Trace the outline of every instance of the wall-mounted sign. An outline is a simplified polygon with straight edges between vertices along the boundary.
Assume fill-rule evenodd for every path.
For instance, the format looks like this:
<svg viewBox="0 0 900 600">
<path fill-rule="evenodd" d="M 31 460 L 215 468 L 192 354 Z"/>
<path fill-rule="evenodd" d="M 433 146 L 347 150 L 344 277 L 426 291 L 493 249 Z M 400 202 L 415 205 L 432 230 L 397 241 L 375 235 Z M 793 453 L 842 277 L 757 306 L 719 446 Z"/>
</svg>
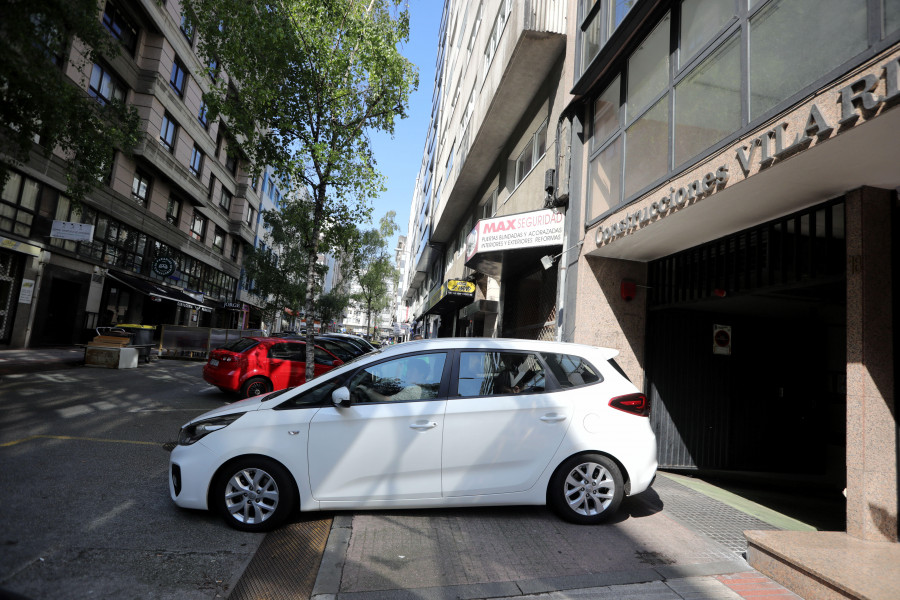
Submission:
<svg viewBox="0 0 900 600">
<path fill-rule="evenodd" d="M 466 245 L 466 261 L 470 261 L 474 254 L 537 247 L 559 245 L 563 244 L 564 214 L 550 209 L 495 218 L 479 220 L 467 238 Z"/>
<path fill-rule="evenodd" d="M 159 257 L 154 260 L 152 267 L 153 272 L 162 277 L 166 277 L 174 273 L 177 266 L 175 261 L 169 257 Z"/>
<path fill-rule="evenodd" d="M 464 294 L 473 294 L 475 291 L 475 284 L 472 282 L 464 280 L 448 280 L 446 283 L 448 292 Z"/>
<path fill-rule="evenodd" d="M 18 302 L 21 304 L 31 304 L 35 285 L 35 280 L 29 279 L 23 279 L 21 283 L 20 292 Z"/>
<path fill-rule="evenodd" d="M 731 330 L 731 326 L 719 325 L 717 324 L 713 326 L 713 354 L 720 355 L 731 355 L 731 349 L 732 343 Z"/>
<path fill-rule="evenodd" d="M 52 224 L 50 237 L 53 238 L 77 241 L 93 241 L 94 224 L 89 224 L 54 220 Z"/>
</svg>

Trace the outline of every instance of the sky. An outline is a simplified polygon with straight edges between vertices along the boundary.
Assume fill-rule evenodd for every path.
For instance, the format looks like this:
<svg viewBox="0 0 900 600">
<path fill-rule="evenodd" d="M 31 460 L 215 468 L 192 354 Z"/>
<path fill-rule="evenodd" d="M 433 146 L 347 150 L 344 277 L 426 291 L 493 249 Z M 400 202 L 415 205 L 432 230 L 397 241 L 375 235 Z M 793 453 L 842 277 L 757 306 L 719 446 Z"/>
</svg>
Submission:
<svg viewBox="0 0 900 600">
<path fill-rule="evenodd" d="M 419 85 L 417 90 L 411 94 L 407 118 L 396 121 L 394 136 L 382 133 L 373 133 L 371 137 L 372 145 L 378 169 L 385 177 L 387 191 L 373 201 L 372 226 L 376 227 L 378 222 L 390 209 L 397 213 L 395 220 L 400 229 L 399 235 L 406 235 L 410 208 L 417 176 L 423 153 L 431 109 L 440 20 L 443 8 L 443 0 L 409 0 L 410 20 L 410 40 L 401 49 L 401 54 L 417 66 L 419 71 Z M 391 240 L 390 250 L 395 249 L 397 236 Z"/>
</svg>

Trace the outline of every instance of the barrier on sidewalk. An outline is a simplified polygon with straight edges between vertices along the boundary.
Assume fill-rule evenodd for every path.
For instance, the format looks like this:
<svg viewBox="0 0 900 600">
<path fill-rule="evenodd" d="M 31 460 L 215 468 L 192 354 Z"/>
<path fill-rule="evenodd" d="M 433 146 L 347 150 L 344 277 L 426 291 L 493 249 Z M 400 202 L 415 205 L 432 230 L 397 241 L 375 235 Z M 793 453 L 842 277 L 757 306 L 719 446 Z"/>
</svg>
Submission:
<svg viewBox="0 0 900 600">
<path fill-rule="evenodd" d="M 201 327 L 192 327 L 172 325 L 163 325 L 159 342 L 159 357 L 164 358 L 175 358 L 206 359 L 210 351 L 238 338 L 260 336 L 265 335 L 262 329 L 232 329 Z"/>
</svg>

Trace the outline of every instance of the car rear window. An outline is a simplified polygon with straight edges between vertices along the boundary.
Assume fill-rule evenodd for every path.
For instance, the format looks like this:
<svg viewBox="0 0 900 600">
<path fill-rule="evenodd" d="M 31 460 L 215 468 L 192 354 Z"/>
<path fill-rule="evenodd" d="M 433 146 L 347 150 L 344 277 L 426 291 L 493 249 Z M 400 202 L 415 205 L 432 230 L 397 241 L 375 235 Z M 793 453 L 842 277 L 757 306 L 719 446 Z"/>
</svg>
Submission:
<svg viewBox="0 0 900 600">
<path fill-rule="evenodd" d="M 255 346 L 259 343 L 257 340 L 249 338 L 239 338 L 239 339 L 231 341 L 220 347 L 221 349 L 236 353 L 241 353 Z"/>
<path fill-rule="evenodd" d="M 603 381 L 602 374 L 584 358 L 575 355 L 551 353 L 542 353 L 542 356 L 561 387 L 565 389 L 583 386 Z"/>
</svg>

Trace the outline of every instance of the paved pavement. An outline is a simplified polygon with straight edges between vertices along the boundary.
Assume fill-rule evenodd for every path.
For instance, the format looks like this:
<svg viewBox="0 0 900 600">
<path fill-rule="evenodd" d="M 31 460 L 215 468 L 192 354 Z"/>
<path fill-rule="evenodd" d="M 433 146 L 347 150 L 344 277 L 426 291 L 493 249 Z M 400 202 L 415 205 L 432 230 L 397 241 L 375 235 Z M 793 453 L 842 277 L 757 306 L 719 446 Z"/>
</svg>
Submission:
<svg viewBox="0 0 900 600">
<path fill-rule="evenodd" d="M 683 477 L 661 473 L 650 490 L 624 502 L 621 517 L 601 527 L 581 527 L 562 522 L 544 507 L 477 508 L 459 510 L 356 512 L 321 521 L 328 538 L 320 562 L 311 596 L 315 600 L 437 600 L 514 598 L 518 600 L 632 599 L 676 600 L 797 599 L 796 595 L 747 566 L 743 530 L 804 527 L 760 506 L 727 499 L 727 494 L 715 494 Z M 83 361 L 82 348 L 44 348 L 31 350 L 0 350 L 0 382 L 4 375 L 80 367 Z M 288 550 L 298 541 L 294 524 L 270 535 L 279 552 L 263 552 L 265 542 L 242 574 L 299 568 L 297 561 Z M 273 598 L 298 598 L 294 590 L 283 588 Z M 240 596 L 241 574 L 235 574 L 234 600 Z"/>
</svg>

